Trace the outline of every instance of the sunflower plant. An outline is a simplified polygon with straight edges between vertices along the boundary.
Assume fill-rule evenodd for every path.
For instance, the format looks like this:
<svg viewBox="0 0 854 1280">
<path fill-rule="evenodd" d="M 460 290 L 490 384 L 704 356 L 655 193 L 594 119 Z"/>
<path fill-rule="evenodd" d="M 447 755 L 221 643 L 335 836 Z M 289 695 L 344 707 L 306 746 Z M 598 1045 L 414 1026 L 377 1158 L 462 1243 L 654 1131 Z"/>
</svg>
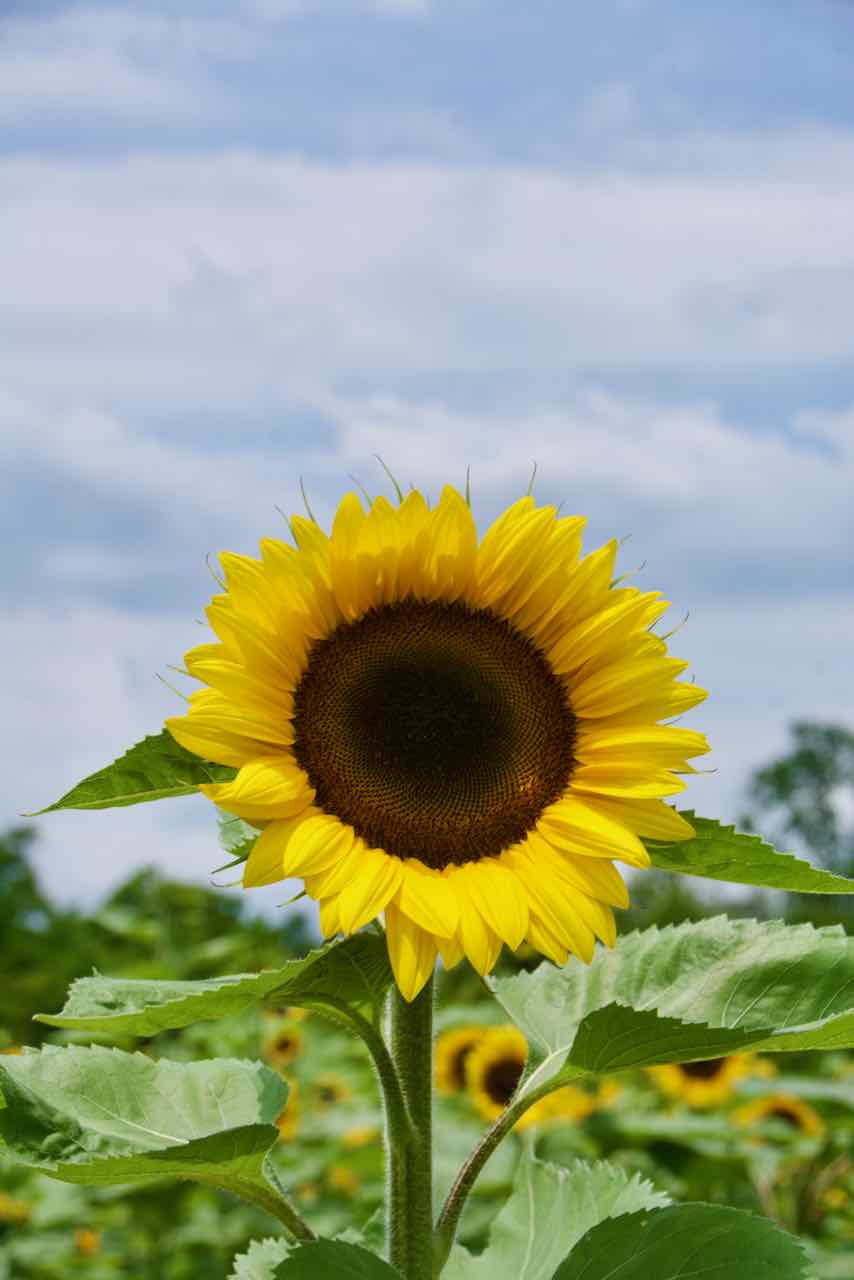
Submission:
<svg viewBox="0 0 854 1280">
<path fill-rule="evenodd" d="M 479 537 L 468 495 L 447 486 L 436 503 L 396 488 L 396 500 L 343 497 L 328 534 L 310 514 L 290 520 L 291 541 L 263 539 L 258 558 L 223 553 L 221 587 L 206 611 L 214 638 L 186 654 L 184 672 L 198 684 L 182 714 L 49 807 L 95 809 L 202 793 L 219 809 L 231 857 L 247 888 L 295 879 L 318 905 L 323 947 L 280 968 L 189 983 L 81 977 L 61 1013 L 41 1015 L 43 1022 L 100 1039 L 2 1059 L 0 1133 L 11 1156 L 62 1181 L 103 1185 L 188 1177 L 234 1194 L 264 1209 L 281 1230 L 234 1262 L 237 1280 L 341 1277 L 416 1280 L 525 1276 L 526 1280 L 669 1279 L 697 1266 L 734 1277 L 806 1278 L 800 1243 L 766 1219 L 719 1205 L 674 1204 L 648 1183 L 606 1163 L 549 1164 L 526 1154 L 484 1250 L 475 1256 L 457 1240 L 471 1188 L 504 1139 L 566 1109 L 582 1115 L 600 1077 L 643 1068 L 854 1045 L 854 947 L 841 929 L 717 919 L 618 937 L 614 913 L 629 902 L 618 864 L 801 892 L 852 893 L 854 883 L 668 803 L 709 747 L 702 733 L 675 722 L 706 698 L 656 628 L 669 602 L 616 576 L 617 541 L 581 556 L 583 521 L 524 495 Z M 287 1082 L 267 1064 L 244 1060 L 167 1061 L 106 1046 L 238 1012 L 254 1004 L 317 1011 L 362 1040 L 381 1089 L 385 1114 L 386 1198 L 384 1214 L 323 1240 L 293 1196 L 273 1148 L 287 1141 Z M 495 1001 L 503 1027 L 475 1038 L 441 1078 L 466 1075 L 488 1126 L 452 1180 L 436 1194 L 433 1153 L 449 1136 L 434 1130 L 433 1063 L 434 973 L 461 964 L 472 965 Z M 499 954 L 525 945 L 544 958 L 535 971 L 495 976 Z M 293 1053 L 298 1027 L 269 1052 Z"/>
</svg>

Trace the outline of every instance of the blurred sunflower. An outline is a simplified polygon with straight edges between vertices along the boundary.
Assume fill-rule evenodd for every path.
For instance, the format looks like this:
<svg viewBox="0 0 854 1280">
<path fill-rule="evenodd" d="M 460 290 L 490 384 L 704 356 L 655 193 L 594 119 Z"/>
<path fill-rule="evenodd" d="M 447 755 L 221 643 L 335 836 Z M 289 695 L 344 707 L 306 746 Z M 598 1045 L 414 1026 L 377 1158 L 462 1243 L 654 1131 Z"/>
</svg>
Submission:
<svg viewBox="0 0 854 1280">
<path fill-rule="evenodd" d="M 312 1085 L 313 1098 L 322 1106 L 331 1106 L 350 1099 L 353 1095 L 352 1087 L 347 1081 L 332 1073 L 326 1073 L 316 1077 Z"/>
<path fill-rule="evenodd" d="M 517 1028 L 509 1026 L 487 1028 L 479 1042 L 466 1057 L 464 1066 L 468 1091 L 477 1110 L 484 1120 L 491 1122 L 498 1118 L 513 1098 L 527 1061 L 528 1047 L 525 1038 Z M 543 1122 L 559 1113 L 561 1089 L 533 1104 L 514 1126 L 517 1132 Z M 568 1096 L 563 1100 L 565 1108 L 564 1116 L 568 1116 L 571 1100 Z M 581 1092 L 568 1086 L 568 1094 Z M 592 1108 L 588 1104 L 584 1115 Z"/>
<path fill-rule="evenodd" d="M 287 1141 L 291 1139 L 296 1135 L 299 1125 L 300 1114 L 299 1091 L 297 1082 L 288 1080 L 289 1091 L 285 1107 L 276 1120 L 280 1140 Z"/>
<path fill-rule="evenodd" d="M 327 1185 L 333 1190 L 348 1197 L 355 1195 L 360 1188 L 361 1183 L 354 1171 L 344 1165 L 332 1165 L 326 1176 Z"/>
<path fill-rule="evenodd" d="M 466 1086 L 465 1062 L 470 1053 L 482 1039 L 487 1030 L 485 1026 L 467 1026 L 441 1033 L 437 1038 L 435 1049 L 435 1065 L 434 1070 L 437 1089 L 442 1093 L 448 1095 L 465 1090 Z"/>
<path fill-rule="evenodd" d="M 303 1033 L 298 1027 L 286 1025 L 279 1027 L 268 1036 L 264 1042 L 262 1050 L 263 1055 L 270 1064 L 279 1067 L 287 1066 L 298 1057 L 302 1049 L 304 1041 Z"/>
<path fill-rule="evenodd" d="M 583 1120 L 598 1106 L 597 1096 L 573 1085 L 567 1085 L 557 1090 L 543 1099 L 545 1118 L 557 1120 Z"/>
<path fill-rule="evenodd" d="M 647 1068 L 648 1073 L 656 1082 L 663 1093 L 694 1108 L 714 1107 L 725 1101 L 731 1096 L 738 1081 L 748 1076 L 766 1074 L 765 1064 L 750 1054 L 736 1054 L 727 1056 L 684 1063 L 659 1065 Z"/>
<path fill-rule="evenodd" d="M 89 1228 L 78 1228 L 74 1233 L 74 1246 L 77 1253 L 83 1257 L 92 1257 L 100 1253 L 102 1237 L 99 1231 Z"/>
<path fill-rule="evenodd" d="M 28 1202 L 16 1199 L 1 1191 L 0 1192 L 0 1224 L 22 1225 L 29 1221 L 34 1207 Z"/>
<path fill-rule="evenodd" d="M 763 1096 L 733 1112 L 733 1120 L 742 1127 L 748 1128 L 771 1121 L 777 1121 L 804 1136 L 813 1137 L 821 1136 L 825 1131 L 825 1124 L 818 1112 L 805 1101 L 792 1094 L 780 1092 Z"/>
<path fill-rule="evenodd" d="M 299 876 L 318 903 L 324 936 L 354 932 L 383 913 L 391 961 L 401 993 L 411 1001 L 433 972 L 438 952 L 450 967 L 466 955 L 481 975 L 492 970 L 504 942 L 515 949 L 523 940 L 559 964 L 571 953 L 590 962 L 596 937 L 611 946 L 616 934 L 612 908 L 628 905 L 626 889 L 612 861 L 645 868 L 650 862 L 640 836 L 675 842 L 694 832 L 662 799 L 683 790 L 689 759 L 709 749 L 702 734 L 657 722 L 685 712 L 706 697 L 704 690 L 677 680 L 688 664 L 667 656 L 666 641 L 650 632 L 668 602 L 614 582 L 616 540 L 579 560 L 583 520 L 523 497 L 499 516 L 480 542 L 468 503 L 449 486 L 434 509 L 414 490 L 396 506 L 379 497 L 366 512 L 357 494 L 345 495 L 328 536 L 312 519 L 292 519 L 294 545 L 263 539 L 260 560 L 223 553 L 224 588 L 206 612 L 217 639 L 186 654 L 187 671 L 207 687 L 191 695 L 189 714 L 166 721 L 175 740 L 191 751 L 239 770 L 233 781 L 200 787 L 213 803 L 263 829 L 244 868 L 247 887 Z"/>
</svg>

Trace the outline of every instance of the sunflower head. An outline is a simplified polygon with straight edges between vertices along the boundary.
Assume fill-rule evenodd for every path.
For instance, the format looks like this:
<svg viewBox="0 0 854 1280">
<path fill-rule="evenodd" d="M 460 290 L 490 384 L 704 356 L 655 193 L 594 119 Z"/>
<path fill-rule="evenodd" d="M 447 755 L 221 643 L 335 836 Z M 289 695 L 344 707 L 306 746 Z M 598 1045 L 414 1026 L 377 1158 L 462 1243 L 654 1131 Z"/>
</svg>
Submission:
<svg viewBox="0 0 854 1280">
<path fill-rule="evenodd" d="M 4 1192 L 0 1191 L 0 1224 L 22 1225 L 28 1222 L 32 1214 L 33 1206 L 28 1202 L 13 1198 Z"/>
<path fill-rule="evenodd" d="M 734 1121 L 742 1127 L 751 1128 L 758 1126 L 767 1126 L 769 1132 L 774 1128 L 778 1133 L 784 1130 L 806 1137 L 821 1137 L 825 1131 L 825 1124 L 818 1112 L 806 1102 L 795 1095 L 782 1092 L 776 1092 L 757 1099 L 733 1112 Z"/>
<path fill-rule="evenodd" d="M 351 1086 L 347 1081 L 332 1073 L 326 1073 L 316 1077 L 312 1085 L 312 1094 L 316 1103 L 322 1107 L 329 1107 L 350 1099 L 353 1093 Z"/>
<path fill-rule="evenodd" d="M 647 1068 L 650 1075 L 666 1095 L 691 1107 L 700 1109 L 717 1106 L 731 1097 L 738 1082 L 749 1075 L 762 1074 L 761 1067 L 752 1054 L 735 1054 L 722 1057 L 678 1064 L 668 1064 Z"/>
<path fill-rule="evenodd" d="M 101 1232 L 90 1228 L 77 1228 L 74 1233 L 74 1245 L 76 1253 L 83 1257 L 92 1257 L 97 1255 L 101 1248 Z"/>
<path fill-rule="evenodd" d="M 221 555 L 226 587 L 206 611 L 216 639 L 187 653 L 186 669 L 204 686 L 191 696 L 188 714 L 166 722 L 175 739 L 189 750 L 238 770 L 233 781 L 200 788 L 217 805 L 262 829 L 244 870 L 247 888 L 297 876 L 318 903 L 324 936 L 354 932 L 383 913 L 395 978 L 406 999 L 413 999 L 432 973 L 438 953 L 450 966 L 466 955 L 481 975 L 492 969 L 502 946 L 527 943 L 559 964 L 571 954 L 589 962 L 597 939 L 612 945 L 616 935 L 612 909 L 629 901 L 614 861 L 642 867 L 650 861 L 640 837 L 679 841 L 694 833 L 662 799 L 683 789 L 689 759 L 709 749 L 702 734 L 660 723 L 701 702 L 705 691 L 678 679 L 687 665 L 668 656 L 665 642 L 651 631 L 668 602 L 614 581 L 615 541 L 581 559 L 582 520 L 525 497 L 508 508 L 479 539 L 467 501 L 449 486 L 433 508 L 415 491 L 395 506 L 380 497 L 366 510 L 354 493 L 342 499 L 329 535 L 310 519 L 292 519 L 293 546 L 267 538 L 258 558 Z"/>
<path fill-rule="evenodd" d="M 303 1048 L 303 1031 L 298 1027 L 288 1023 L 278 1026 L 266 1039 L 263 1046 L 263 1054 L 266 1060 L 274 1066 L 281 1067 L 287 1066 L 297 1058 Z"/>
<path fill-rule="evenodd" d="M 467 1087 L 477 1110 L 483 1119 L 491 1122 L 499 1116 L 511 1102 L 525 1069 L 528 1053 L 527 1043 L 522 1033 L 512 1026 L 490 1028 L 484 1032 L 479 1042 L 466 1057 L 464 1065 Z M 538 1103 L 527 1111 L 517 1127 L 533 1124 L 544 1104 Z"/>
<path fill-rule="evenodd" d="M 466 1087 L 466 1077 L 465 1064 L 468 1056 L 484 1037 L 487 1029 L 482 1026 L 466 1026 L 441 1033 L 437 1039 L 435 1049 L 435 1077 L 438 1090 L 442 1093 L 448 1095 L 464 1091 Z"/>
</svg>

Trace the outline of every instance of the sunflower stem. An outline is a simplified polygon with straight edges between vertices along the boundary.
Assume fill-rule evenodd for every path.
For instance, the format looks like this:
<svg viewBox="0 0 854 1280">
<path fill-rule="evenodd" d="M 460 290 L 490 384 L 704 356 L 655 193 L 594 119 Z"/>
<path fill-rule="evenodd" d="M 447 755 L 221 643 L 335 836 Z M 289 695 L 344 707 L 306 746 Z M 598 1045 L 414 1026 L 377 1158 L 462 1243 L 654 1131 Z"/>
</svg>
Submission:
<svg viewBox="0 0 854 1280">
<path fill-rule="evenodd" d="M 389 1196 L 389 1259 L 405 1280 L 431 1280 L 434 1275 L 432 1227 L 432 1060 L 433 1038 L 433 982 L 431 978 L 413 1002 L 407 1003 L 395 986 L 391 999 L 391 1050 L 402 1087 L 410 1124 L 404 1132 L 390 1127 Z"/>
<path fill-rule="evenodd" d="M 460 1218 L 469 1193 L 485 1164 L 503 1139 L 531 1106 L 559 1086 L 551 1081 L 531 1091 L 505 1109 L 472 1153 L 458 1175 L 449 1193 L 437 1222 L 434 1237 L 434 1274 L 438 1276 L 445 1264 L 453 1244 Z"/>
</svg>

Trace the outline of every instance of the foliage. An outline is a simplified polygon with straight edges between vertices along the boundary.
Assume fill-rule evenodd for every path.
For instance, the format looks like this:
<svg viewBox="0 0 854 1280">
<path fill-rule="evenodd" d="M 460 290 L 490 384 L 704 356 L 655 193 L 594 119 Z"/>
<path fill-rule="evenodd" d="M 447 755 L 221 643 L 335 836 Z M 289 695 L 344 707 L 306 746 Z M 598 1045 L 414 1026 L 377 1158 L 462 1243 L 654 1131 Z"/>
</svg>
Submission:
<svg viewBox="0 0 854 1280">
<path fill-rule="evenodd" d="M 757 825 L 770 826 L 782 840 L 795 838 L 823 862 L 849 874 L 854 873 L 854 829 L 840 821 L 838 806 L 834 802 L 836 794 L 843 789 L 854 795 L 854 733 L 842 725 L 802 721 L 791 725 L 792 746 L 785 755 L 755 770 L 748 787 L 748 811 L 743 821 L 751 828 Z"/>
</svg>

